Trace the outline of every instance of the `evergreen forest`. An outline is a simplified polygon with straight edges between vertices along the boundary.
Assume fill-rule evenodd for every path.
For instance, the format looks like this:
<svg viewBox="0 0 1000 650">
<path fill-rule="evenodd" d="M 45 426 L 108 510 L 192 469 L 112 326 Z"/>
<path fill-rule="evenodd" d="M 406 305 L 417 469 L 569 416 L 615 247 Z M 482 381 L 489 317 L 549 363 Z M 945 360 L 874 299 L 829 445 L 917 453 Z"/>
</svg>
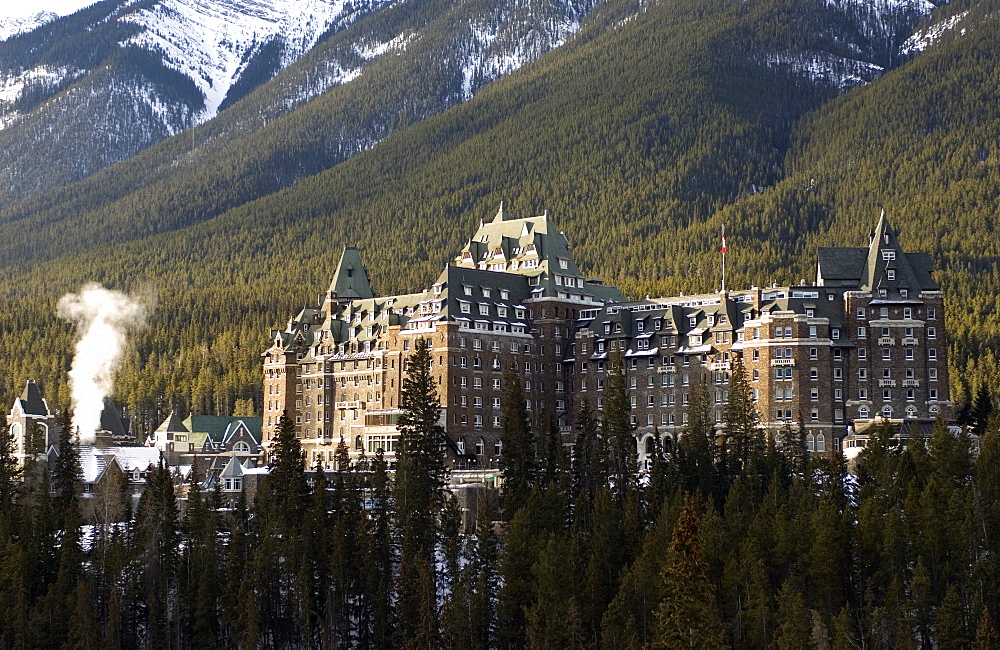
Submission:
<svg viewBox="0 0 1000 650">
<path fill-rule="evenodd" d="M 930 439 L 900 446 L 882 428 L 849 473 L 842 456 L 809 454 L 795 428 L 767 436 L 758 428 L 745 376 L 737 369 L 721 437 L 716 437 L 706 386 L 697 394 L 688 427 L 676 444 L 656 451 L 650 471 L 637 472 L 624 370 L 613 366 L 603 418 L 583 402 L 575 444 L 566 448 L 545 431 L 532 431 L 523 400 L 505 400 L 503 482 L 499 505 L 482 498 L 475 523 L 464 525 L 457 501 L 444 487 L 443 438 L 426 345 L 416 348 L 403 388 L 400 450 L 392 473 L 381 453 L 351 466 L 343 440 L 336 471 L 309 470 L 289 419 L 280 424 L 269 473 L 250 498 L 244 489 L 235 500 L 193 476 L 183 497 L 169 469 L 151 467 L 136 507 L 129 496 L 135 487 L 118 474 L 85 496 L 80 493 L 78 460 L 68 434 L 59 441 L 60 455 L 48 473 L 30 460 L 22 475 L 13 461 L 10 436 L 0 437 L 0 647 L 5 648 L 762 648 L 815 649 L 908 648 L 1000 648 L 994 613 L 1000 605 L 1000 419 L 985 400 L 978 416 L 978 455 L 967 432 L 956 436 L 941 425 Z"/>
<path fill-rule="evenodd" d="M 250 128 L 246 118 L 283 77 L 265 83 L 203 126 L 164 141 L 111 168 L 0 208 L 0 344 L 0 396 L 7 405 L 30 378 L 40 384 L 52 409 L 66 409 L 74 332 L 55 315 L 58 298 L 91 280 L 144 297 L 153 310 L 146 328 L 134 335 L 114 390 L 142 435 L 152 430 L 171 408 L 206 414 L 260 411 L 260 357 L 270 331 L 317 297 L 329 281 L 343 245 L 359 246 L 376 290 L 387 295 L 423 289 L 502 200 L 512 216 L 547 213 L 570 239 L 579 266 L 635 297 L 713 290 L 718 287 L 719 233 L 726 226 L 729 287 L 808 281 L 814 276 L 816 246 L 863 246 L 882 208 L 900 231 L 904 249 L 932 253 L 947 303 L 950 375 L 956 407 L 1000 380 L 996 217 L 1000 131 L 1000 66 L 996 66 L 1000 16 L 996 0 L 959 0 L 940 6 L 920 27 L 959 17 L 962 29 L 945 30 L 926 51 L 895 57 L 899 43 L 867 42 L 838 15 L 806 3 L 777 0 L 641 3 L 616 0 L 598 5 L 573 39 L 447 110 L 398 120 L 347 158 L 329 137 L 345 117 L 377 106 L 398 91 L 398 74 L 385 62 L 356 80 Z M 869 83 L 845 87 L 812 78 L 796 66 L 764 65 L 769 53 L 843 55 L 864 50 L 887 71 Z"/>
</svg>

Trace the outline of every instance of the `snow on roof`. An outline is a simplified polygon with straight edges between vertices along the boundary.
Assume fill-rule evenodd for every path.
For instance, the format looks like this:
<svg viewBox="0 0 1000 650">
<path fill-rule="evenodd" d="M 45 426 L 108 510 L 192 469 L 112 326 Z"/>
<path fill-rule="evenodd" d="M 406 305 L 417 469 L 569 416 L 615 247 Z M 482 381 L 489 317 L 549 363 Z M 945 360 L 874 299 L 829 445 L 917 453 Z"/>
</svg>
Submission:
<svg viewBox="0 0 1000 650">
<path fill-rule="evenodd" d="M 122 470 L 127 472 L 136 469 L 142 471 L 158 464 L 161 459 L 159 449 L 147 447 L 133 447 L 111 446 L 102 448 L 84 445 L 80 445 L 79 450 L 80 463 L 85 483 L 93 483 L 98 480 L 113 457 Z"/>
</svg>

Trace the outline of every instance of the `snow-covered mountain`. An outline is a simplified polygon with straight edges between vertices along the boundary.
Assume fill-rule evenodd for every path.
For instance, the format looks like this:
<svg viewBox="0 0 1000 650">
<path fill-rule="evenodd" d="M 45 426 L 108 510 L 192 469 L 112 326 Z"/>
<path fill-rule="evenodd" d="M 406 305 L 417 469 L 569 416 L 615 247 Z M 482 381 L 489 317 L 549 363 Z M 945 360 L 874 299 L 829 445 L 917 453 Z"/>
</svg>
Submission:
<svg viewBox="0 0 1000 650">
<path fill-rule="evenodd" d="M 0 41 L 5 40 L 11 36 L 31 31 L 44 24 L 73 13 L 88 5 L 93 4 L 94 0 L 34 0 L 28 5 L 11 1 L 0 5 Z"/>
<path fill-rule="evenodd" d="M 648 0 L 218 0 L 104 0 L 85 7 L 86 0 L 45 0 L 36 7 L 46 12 L 32 28 L 0 42 L 0 206 L 82 179 L 195 125 L 206 125 L 208 140 L 191 137 L 189 146 L 221 146 L 239 135 L 264 128 L 280 117 L 340 87 L 344 109 L 330 126 L 329 159 L 296 163 L 292 172 L 277 174 L 283 183 L 373 146 L 393 132 L 471 98 L 481 87 L 571 40 L 601 4 L 619 19 L 609 29 L 619 28 L 643 13 Z M 762 49 L 754 55 L 757 61 L 841 90 L 870 81 L 894 64 L 899 47 L 934 6 L 930 0 L 802 0 L 813 5 L 813 48 Z"/>
</svg>

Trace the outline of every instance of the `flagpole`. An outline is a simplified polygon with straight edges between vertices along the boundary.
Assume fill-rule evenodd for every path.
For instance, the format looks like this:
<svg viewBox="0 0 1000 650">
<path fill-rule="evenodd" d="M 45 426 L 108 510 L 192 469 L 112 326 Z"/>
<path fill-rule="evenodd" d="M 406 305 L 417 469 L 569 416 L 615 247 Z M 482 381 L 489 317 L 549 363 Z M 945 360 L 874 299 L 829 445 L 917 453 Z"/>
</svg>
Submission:
<svg viewBox="0 0 1000 650">
<path fill-rule="evenodd" d="M 727 250 L 726 245 L 726 241 L 724 225 L 722 227 L 722 239 L 721 258 L 722 280 L 722 291 L 724 294 L 726 290 L 725 273 L 726 272 L 725 259 Z"/>
</svg>

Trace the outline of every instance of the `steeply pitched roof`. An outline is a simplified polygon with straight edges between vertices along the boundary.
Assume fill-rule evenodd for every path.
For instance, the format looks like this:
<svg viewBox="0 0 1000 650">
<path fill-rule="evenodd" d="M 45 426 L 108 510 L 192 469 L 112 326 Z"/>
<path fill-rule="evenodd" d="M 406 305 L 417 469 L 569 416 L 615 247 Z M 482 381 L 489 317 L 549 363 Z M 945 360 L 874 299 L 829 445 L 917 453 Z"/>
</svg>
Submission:
<svg viewBox="0 0 1000 650">
<path fill-rule="evenodd" d="M 109 432 L 114 437 L 123 437 L 127 436 L 127 430 L 119 414 L 119 409 L 110 398 L 105 398 L 100 420 L 100 430 Z"/>
<path fill-rule="evenodd" d="M 184 425 L 183 421 L 175 411 L 171 411 L 171 412 L 167 419 L 157 427 L 156 432 L 183 433 L 187 433 L 189 432 L 188 428 Z"/>
<path fill-rule="evenodd" d="M 375 297 L 369 281 L 368 273 L 362 263 L 359 251 L 353 247 L 345 247 L 328 291 L 336 294 L 338 300 L 351 299 L 369 299 Z"/>
<path fill-rule="evenodd" d="M 37 385 L 32 381 L 28 381 L 20 397 L 21 408 L 25 414 L 30 415 L 42 416 L 46 417 L 50 415 L 47 405 Z"/>
<path fill-rule="evenodd" d="M 194 442 L 194 436 L 198 434 L 207 435 L 217 445 L 225 441 L 227 430 L 237 422 L 242 421 L 250 433 L 259 444 L 261 440 L 262 422 L 262 417 L 242 417 L 220 416 L 191 415 L 184 420 L 184 424 L 192 434 L 191 442 Z"/>
</svg>

